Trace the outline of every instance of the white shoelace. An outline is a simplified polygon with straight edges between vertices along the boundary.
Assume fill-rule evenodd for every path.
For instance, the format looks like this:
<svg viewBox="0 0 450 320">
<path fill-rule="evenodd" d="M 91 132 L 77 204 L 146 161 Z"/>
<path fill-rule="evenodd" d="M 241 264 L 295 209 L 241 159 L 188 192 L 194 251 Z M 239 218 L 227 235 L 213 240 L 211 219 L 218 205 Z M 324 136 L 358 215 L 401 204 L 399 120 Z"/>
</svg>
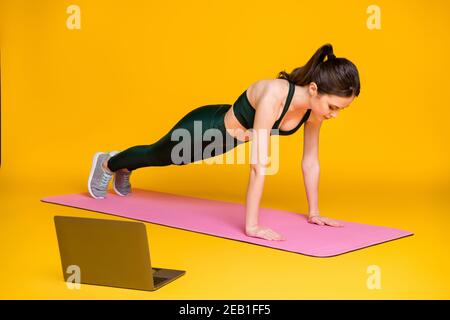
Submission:
<svg viewBox="0 0 450 320">
<path fill-rule="evenodd" d="M 103 173 L 100 180 L 99 184 L 101 188 L 105 188 L 110 180 L 112 176 L 112 175 L 109 174 L 105 172 L 103 172 Z"/>
</svg>

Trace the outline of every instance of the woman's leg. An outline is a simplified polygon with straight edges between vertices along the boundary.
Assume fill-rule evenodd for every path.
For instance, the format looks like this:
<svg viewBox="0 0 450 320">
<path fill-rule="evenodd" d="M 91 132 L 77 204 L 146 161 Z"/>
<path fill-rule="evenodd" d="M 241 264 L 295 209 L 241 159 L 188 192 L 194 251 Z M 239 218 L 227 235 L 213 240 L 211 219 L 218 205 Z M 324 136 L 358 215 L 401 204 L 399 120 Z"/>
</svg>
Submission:
<svg viewBox="0 0 450 320">
<path fill-rule="evenodd" d="M 156 166 L 167 166 L 172 164 L 183 165 L 196 161 L 207 158 L 203 156 L 203 152 L 208 145 L 220 143 L 221 151 L 212 153 L 212 156 L 216 156 L 229 150 L 244 142 L 238 140 L 227 133 L 225 129 L 224 120 L 225 113 L 232 106 L 227 104 L 222 104 L 218 105 L 208 105 L 196 108 L 184 116 L 168 133 L 155 143 L 148 145 L 140 145 L 129 148 L 117 154 L 109 159 L 107 163 L 108 170 L 115 171 L 125 168 L 131 171 L 141 167 Z M 187 161 L 185 156 L 181 163 L 172 156 L 172 150 L 182 139 L 173 141 L 172 133 L 177 129 L 184 129 L 188 131 L 190 136 L 190 154 Z M 212 128 L 217 128 L 222 134 L 222 144 L 220 140 L 210 139 L 214 141 L 203 141 L 202 137 L 206 130 Z M 201 121 L 201 130 L 198 132 L 194 132 L 194 121 Z M 201 145 L 201 150 L 195 148 Z M 195 125 L 199 128 L 199 122 Z"/>
</svg>

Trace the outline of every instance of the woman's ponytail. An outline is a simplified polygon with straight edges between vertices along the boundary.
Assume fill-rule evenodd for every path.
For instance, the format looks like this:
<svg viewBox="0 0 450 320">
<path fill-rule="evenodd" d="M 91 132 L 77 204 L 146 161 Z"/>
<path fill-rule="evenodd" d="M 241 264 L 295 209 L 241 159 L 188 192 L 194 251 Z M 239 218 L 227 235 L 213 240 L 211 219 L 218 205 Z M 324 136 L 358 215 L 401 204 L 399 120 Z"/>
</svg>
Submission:
<svg viewBox="0 0 450 320">
<path fill-rule="evenodd" d="M 337 58 L 333 51 L 333 46 L 328 43 L 319 48 L 304 66 L 296 68 L 290 73 L 285 72 L 284 70 L 279 73 L 277 78 L 285 79 L 300 86 L 305 86 L 312 82 L 317 83 L 319 94 L 334 94 L 345 97 L 353 95 L 358 96 L 360 92 L 360 86 L 359 75 L 356 66 L 351 62 L 345 58 Z"/>
</svg>

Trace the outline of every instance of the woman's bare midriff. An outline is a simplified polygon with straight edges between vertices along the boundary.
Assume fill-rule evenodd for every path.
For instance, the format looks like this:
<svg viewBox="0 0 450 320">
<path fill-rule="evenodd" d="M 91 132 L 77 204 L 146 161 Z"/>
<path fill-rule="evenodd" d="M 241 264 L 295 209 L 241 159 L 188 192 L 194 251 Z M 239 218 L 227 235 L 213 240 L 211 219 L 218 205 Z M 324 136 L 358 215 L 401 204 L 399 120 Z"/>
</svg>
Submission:
<svg viewBox="0 0 450 320">
<path fill-rule="evenodd" d="M 285 84 L 278 86 L 282 91 L 279 95 L 280 97 L 278 103 L 279 112 L 277 118 L 278 120 L 281 115 L 288 92 L 288 84 L 286 80 L 278 79 L 272 80 L 261 80 L 251 85 L 247 90 L 247 96 L 252 106 L 256 106 L 253 97 L 261 93 L 265 86 L 271 85 L 270 81 L 281 81 Z M 247 141 L 252 140 L 251 131 L 243 126 L 236 117 L 233 110 L 233 106 L 226 112 L 224 119 L 225 128 L 230 135 L 241 141 Z M 281 130 L 286 131 L 291 130 L 296 127 L 303 117 L 307 110 L 301 111 L 299 115 L 298 111 L 293 112 L 292 102 L 281 123 L 278 128 Z"/>
<path fill-rule="evenodd" d="M 237 119 L 233 111 L 233 107 L 229 107 L 231 108 L 226 112 L 224 119 L 225 128 L 230 135 L 234 137 L 240 141 L 247 141 L 251 140 L 251 134 L 250 130 L 248 130 L 243 126 L 240 123 Z"/>
</svg>

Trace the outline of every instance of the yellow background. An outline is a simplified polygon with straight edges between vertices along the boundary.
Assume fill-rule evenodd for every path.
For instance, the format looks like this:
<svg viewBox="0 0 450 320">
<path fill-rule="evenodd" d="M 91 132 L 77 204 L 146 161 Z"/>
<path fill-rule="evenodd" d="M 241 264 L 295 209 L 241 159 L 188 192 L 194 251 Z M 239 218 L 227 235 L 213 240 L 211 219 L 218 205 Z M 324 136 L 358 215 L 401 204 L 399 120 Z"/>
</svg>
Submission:
<svg viewBox="0 0 450 320">
<path fill-rule="evenodd" d="M 107 299 L 448 299 L 450 295 L 448 247 L 449 203 L 449 109 L 448 91 L 450 11 L 448 0 L 316 1 L 124 1 L 1 0 L 2 157 L 0 173 L 0 298 Z M 63 281 L 53 221 L 54 214 L 117 219 L 97 213 L 39 202 L 45 196 L 87 191 L 87 180 L 93 154 L 98 151 L 121 150 L 136 145 L 153 143 L 169 130 L 184 114 L 201 105 L 231 103 L 256 80 L 275 78 L 280 71 L 304 65 L 314 52 L 324 43 L 332 43 L 337 57 L 346 57 L 358 66 L 362 84 L 360 97 L 336 119 L 324 122 L 320 139 L 321 174 L 319 204 L 322 214 L 338 219 L 414 231 L 414 236 L 330 258 L 315 258 L 147 223 L 152 261 L 159 267 L 188 270 L 185 276 L 155 292 L 147 292 L 83 285 L 81 290 L 69 290 Z M 248 165 L 191 165 L 137 170 L 132 177 L 133 187 L 199 197 L 244 203 L 249 171 Z M 306 213 L 308 208 L 300 168 L 303 133 L 303 128 L 294 135 L 280 138 L 281 166 L 278 174 L 267 177 L 261 206 Z M 365 12 L 371 3 L 381 7 L 381 30 L 369 30 L 366 25 L 369 14 Z M 68 30 L 66 7 L 78 4 L 81 10 L 81 30 Z M 381 267 L 381 290 L 369 290 L 366 284 L 370 264 Z"/>
</svg>

